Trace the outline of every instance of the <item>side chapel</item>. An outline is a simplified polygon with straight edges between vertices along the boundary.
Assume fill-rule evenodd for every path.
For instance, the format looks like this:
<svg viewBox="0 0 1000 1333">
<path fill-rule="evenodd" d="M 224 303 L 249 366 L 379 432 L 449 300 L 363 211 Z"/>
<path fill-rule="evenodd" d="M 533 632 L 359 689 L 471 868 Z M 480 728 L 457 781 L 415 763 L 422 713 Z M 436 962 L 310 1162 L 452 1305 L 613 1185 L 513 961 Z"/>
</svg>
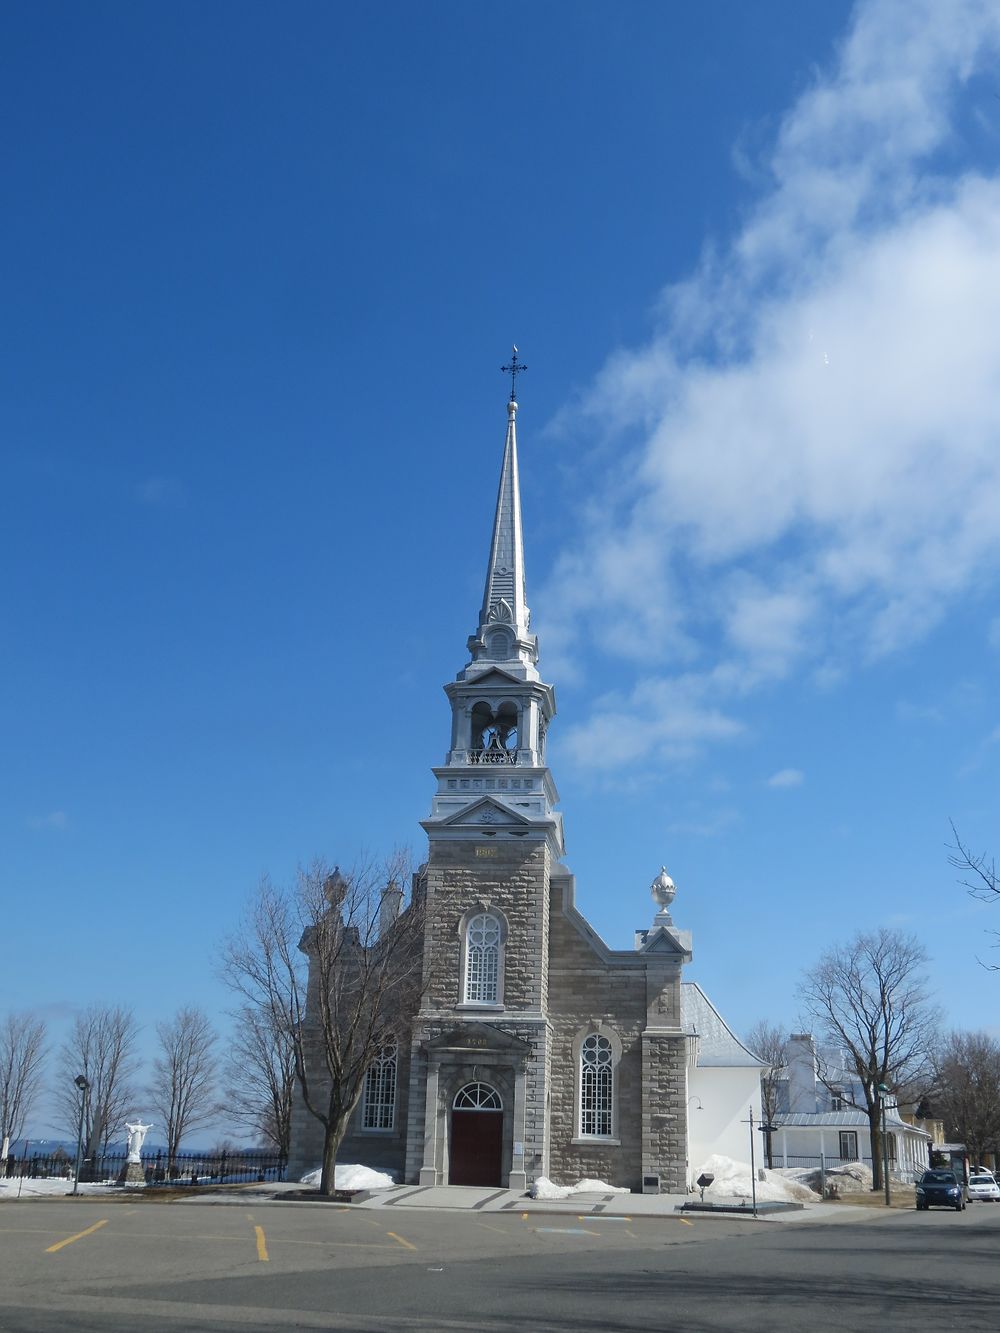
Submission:
<svg viewBox="0 0 1000 1333">
<path fill-rule="evenodd" d="M 414 877 L 414 893 L 425 899 L 424 992 L 408 1034 L 374 1064 L 338 1158 L 392 1171 L 401 1182 L 526 1188 L 541 1175 L 565 1183 L 588 1176 L 631 1188 L 683 1192 L 689 1187 L 692 1152 L 726 1151 L 745 1142 L 743 1122 L 752 1103 L 759 1120 L 759 1059 L 741 1045 L 697 986 L 682 983 L 682 968 L 692 957 L 690 933 L 676 928 L 669 913 L 675 886 L 662 869 L 651 887 L 657 910 L 650 928 L 637 931 L 634 950 L 609 950 L 576 907 L 574 877 L 563 863 L 565 846 L 556 786 L 546 762 L 546 736 L 556 712 L 555 691 L 538 673 L 538 646 L 527 607 L 516 435 L 517 402 L 512 390 L 483 600 L 466 665 L 444 689 L 451 707 L 451 740 L 443 765 L 433 769 L 437 785 L 429 817 L 421 822 L 429 840 L 427 860 Z M 293 1116 L 291 1179 L 321 1161 L 322 1129 L 298 1101 Z M 726 1074 L 724 1105 L 706 1105 L 713 1077 Z M 704 1127 L 693 1146 L 688 1113 Z"/>
</svg>

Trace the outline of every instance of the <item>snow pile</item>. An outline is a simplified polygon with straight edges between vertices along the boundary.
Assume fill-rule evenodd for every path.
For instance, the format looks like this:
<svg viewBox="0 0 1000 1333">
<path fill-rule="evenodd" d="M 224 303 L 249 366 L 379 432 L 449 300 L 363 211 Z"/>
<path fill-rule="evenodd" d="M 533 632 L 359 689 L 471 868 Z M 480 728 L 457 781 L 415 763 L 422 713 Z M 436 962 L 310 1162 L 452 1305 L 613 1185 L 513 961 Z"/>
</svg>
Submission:
<svg viewBox="0 0 1000 1333">
<path fill-rule="evenodd" d="M 25 1177 L 21 1179 L 15 1177 L 0 1179 L 0 1201 L 47 1195 L 52 1196 L 65 1196 L 73 1191 L 73 1178 L 35 1178 Z M 88 1183 L 79 1184 L 78 1194 L 103 1194 L 113 1187 L 103 1183 Z"/>
<path fill-rule="evenodd" d="M 357 1164 L 337 1164 L 335 1168 L 335 1189 L 340 1190 L 353 1191 L 369 1189 L 380 1189 L 394 1186 L 395 1182 L 391 1175 Z M 322 1173 L 321 1167 L 302 1175 L 300 1183 L 304 1185 L 318 1187 Z"/>
<path fill-rule="evenodd" d="M 570 1186 L 557 1186 L 545 1177 L 540 1177 L 530 1186 L 529 1195 L 533 1198 L 547 1200 L 565 1199 L 573 1195 L 595 1193 L 627 1194 L 631 1192 L 628 1188 L 611 1186 L 605 1182 L 588 1178 L 582 1179 Z"/>
<path fill-rule="evenodd" d="M 868 1192 L 872 1190 L 872 1174 L 870 1168 L 861 1163 L 849 1163 L 845 1165 L 827 1168 L 826 1175 L 827 1190 L 835 1189 L 838 1196 Z M 819 1167 L 777 1169 L 768 1175 L 780 1176 L 806 1186 L 818 1194 L 822 1188 L 822 1179 Z"/>
<path fill-rule="evenodd" d="M 702 1174 L 714 1174 L 714 1181 L 705 1191 L 705 1201 L 737 1198 L 750 1200 L 752 1196 L 753 1186 L 750 1164 L 735 1161 L 723 1155 L 715 1154 L 706 1159 L 694 1174 L 695 1181 Z M 819 1202 L 820 1195 L 804 1183 L 791 1177 L 791 1173 L 760 1169 L 756 1183 L 756 1197 L 759 1202 Z"/>
</svg>

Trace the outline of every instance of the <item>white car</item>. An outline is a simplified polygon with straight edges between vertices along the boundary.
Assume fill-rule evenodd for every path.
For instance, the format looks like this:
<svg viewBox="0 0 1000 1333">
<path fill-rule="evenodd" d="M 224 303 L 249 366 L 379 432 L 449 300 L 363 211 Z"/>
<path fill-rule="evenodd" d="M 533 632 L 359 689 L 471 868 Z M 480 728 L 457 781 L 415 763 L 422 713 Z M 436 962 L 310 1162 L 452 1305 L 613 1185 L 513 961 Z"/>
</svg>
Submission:
<svg viewBox="0 0 1000 1333">
<path fill-rule="evenodd" d="M 1000 1202 L 1000 1189 L 994 1176 L 987 1171 L 970 1175 L 967 1192 L 969 1200 L 976 1200 Z"/>
</svg>

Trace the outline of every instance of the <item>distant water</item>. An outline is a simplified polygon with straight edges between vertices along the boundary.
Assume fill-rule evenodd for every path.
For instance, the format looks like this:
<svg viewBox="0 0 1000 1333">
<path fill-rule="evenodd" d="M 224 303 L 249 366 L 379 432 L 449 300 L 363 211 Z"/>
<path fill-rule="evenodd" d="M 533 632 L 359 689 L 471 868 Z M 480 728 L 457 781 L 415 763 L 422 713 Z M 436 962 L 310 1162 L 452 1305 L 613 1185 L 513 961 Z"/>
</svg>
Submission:
<svg viewBox="0 0 1000 1333">
<path fill-rule="evenodd" d="M 42 1156 L 55 1155 L 61 1150 L 74 1159 L 77 1147 L 76 1141 L 56 1138 L 16 1139 L 12 1145 L 14 1156 L 18 1158 L 35 1155 Z M 166 1155 L 167 1145 L 146 1140 L 140 1153 L 143 1157 L 154 1156 L 158 1152 Z M 207 1155 L 215 1151 L 214 1147 L 190 1146 L 183 1144 L 180 1150 L 182 1155 Z M 106 1150 L 107 1155 L 112 1156 L 127 1153 L 127 1139 L 111 1141 Z M 240 1147 L 230 1148 L 229 1152 L 250 1151 L 269 1151 L 253 1148 L 248 1145 L 241 1145 Z"/>
</svg>

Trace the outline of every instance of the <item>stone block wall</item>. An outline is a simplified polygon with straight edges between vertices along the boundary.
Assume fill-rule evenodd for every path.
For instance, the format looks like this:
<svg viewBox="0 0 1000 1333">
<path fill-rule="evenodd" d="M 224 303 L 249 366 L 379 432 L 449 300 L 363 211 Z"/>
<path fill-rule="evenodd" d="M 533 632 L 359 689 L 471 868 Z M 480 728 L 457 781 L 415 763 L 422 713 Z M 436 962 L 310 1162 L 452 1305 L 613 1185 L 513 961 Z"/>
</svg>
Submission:
<svg viewBox="0 0 1000 1333">
<path fill-rule="evenodd" d="M 641 959 L 606 962 L 563 912 L 564 882 L 553 885 L 550 919 L 549 1016 L 553 1032 L 551 1062 L 550 1176 L 558 1183 L 568 1183 L 589 1175 L 616 1185 L 639 1189 L 642 1170 L 642 1033 L 646 1024 L 647 1002 L 645 967 Z M 573 1046 L 581 1031 L 590 1023 L 601 1023 L 613 1030 L 621 1044 L 621 1056 L 616 1072 L 617 1145 L 596 1140 L 576 1142 L 578 1125 L 577 1095 L 578 1079 Z"/>
<path fill-rule="evenodd" d="M 687 1114 L 686 1039 L 681 1033 L 674 1036 L 645 1035 L 642 1042 L 642 1174 L 660 1174 L 662 1192 L 685 1193 L 687 1189 Z"/>
<path fill-rule="evenodd" d="M 458 928 L 463 916 L 479 901 L 500 908 L 508 920 L 508 934 L 504 954 L 503 1008 L 539 1011 L 544 1005 L 548 948 L 548 850 L 544 842 L 484 837 L 480 840 L 432 840 L 427 864 L 427 914 L 424 954 L 425 991 L 422 1008 L 426 1011 L 454 1010 L 461 1000 L 461 942 Z"/>
<path fill-rule="evenodd" d="M 361 1129 L 362 1107 L 361 1102 L 351 1117 L 336 1160 L 342 1164 L 359 1164 L 390 1172 L 401 1182 L 404 1177 L 407 1129 L 409 1116 L 410 1048 L 407 1039 L 401 1039 L 397 1067 L 395 1123 L 392 1131 L 366 1131 Z M 288 1167 L 288 1179 L 297 1180 L 303 1174 L 321 1165 L 325 1130 L 320 1121 L 310 1113 L 297 1086 L 293 1100 L 291 1148 Z M 329 1087 L 328 1081 L 317 1076 L 318 1055 L 311 1059 L 313 1097 L 321 1102 Z"/>
</svg>

